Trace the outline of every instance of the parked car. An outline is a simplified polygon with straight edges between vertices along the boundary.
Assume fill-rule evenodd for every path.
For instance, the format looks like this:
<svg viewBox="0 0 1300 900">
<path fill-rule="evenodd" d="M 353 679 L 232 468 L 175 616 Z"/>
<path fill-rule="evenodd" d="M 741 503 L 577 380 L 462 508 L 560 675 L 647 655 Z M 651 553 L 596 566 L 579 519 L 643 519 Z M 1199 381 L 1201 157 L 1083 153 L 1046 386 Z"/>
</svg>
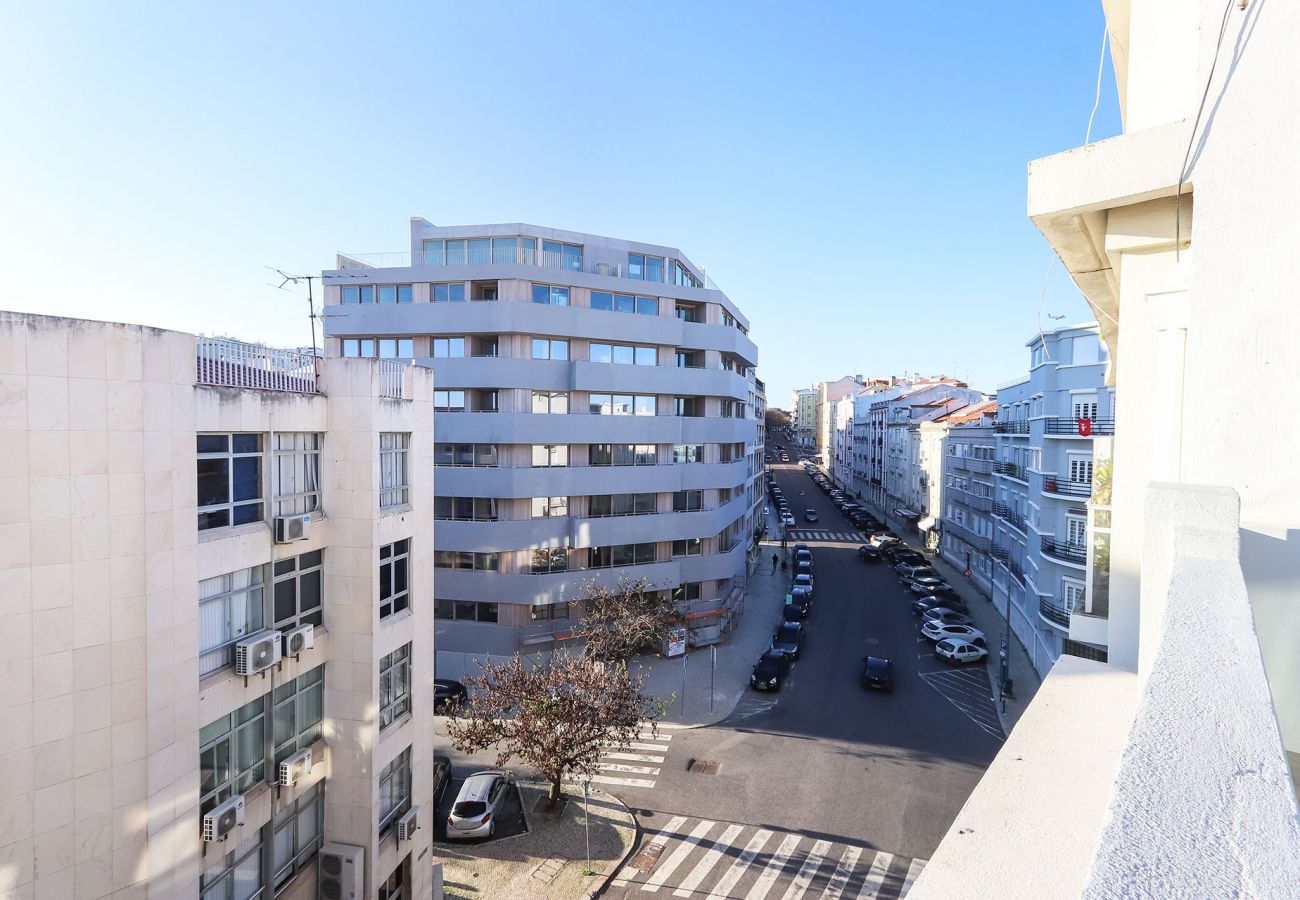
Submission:
<svg viewBox="0 0 1300 900">
<path fill-rule="evenodd" d="M 445 679 L 434 679 L 435 688 L 434 709 L 435 714 L 453 711 L 465 705 L 468 698 L 468 693 L 466 687 L 458 681 Z"/>
<path fill-rule="evenodd" d="M 881 555 L 878 549 L 869 545 L 863 545 L 858 548 L 858 554 L 860 559 L 865 562 L 872 563 L 879 563 L 881 560 Z"/>
<path fill-rule="evenodd" d="M 790 661 L 785 654 L 774 650 L 769 650 L 764 652 L 754 667 L 749 684 L 757 690 L 768 690 L 779 691 L 783 680 L 790 672 Z"/>
<path fill-rule="evenodd" d="M 914 584 L 924 586 L 932 585 L 936 587 L 939 585 L 945 584 L 935 571 L 935 570 L 927 565 L 918 565 L 913 568 L 913 572 L 911 576 L 901 576 L 900 580 L 910 586 Z"/>
<path fill-rule="evenodd" d="M 923 562 L 916 562 L 905 559 L 896 563 L 894 567 L 895 573 L 901 577 L 911 579 L 919 572 L 923 570 L 934 571 L 928 565 Z"/>
<path fill-rule="evenodd" d="M 987 656 L 987 650 L 983 647 L 978 646 L 957 638 L 951 638 L 938 641 L 935 646 L 935 655 L 954 664 L 980 661 Z"/>
<path fill-rule="evenodd" d="M 797 567 L 800 563 L 807 563 L 810 567 L 810 571 L 815 568 L 811 551 L 809 550 L 799 550 L 795 552 L 794 560 Z"/>
<path fill-rule="evenodd" d="M 928 575 L 922 575 L 912 580 L 909 586 L 913 593 L 919 595 L 932 595 L 945 597 L 956 596 L 955 590 L 946 582 L 936 576 Z"/>
<path fill-rule="evenodd" d="M 791 602 L 783 605 L 783 621 L 797 621 L 807 618 L 811 611 L 811 594 L 803 589 L 791 590 Z"/>
<path fill-rule="evenodd" d="M 804 519 L 808 522 L 818 522 L 818 515 L 815 509 L 810 508 L 806 508 L 804 512 Z"/>
<path fill-rule="evenodd" d="M 793 660 L 797 660 L 805 644 L 805 630 L 802 624 L 790 622 L 785 622 L 777 628 L 771 643 L 770 650 L 781 653 Z"/>
<path fill-rule="evenodd" d="M 968 616 L 944 606 L 926 609 L 921 615 L 922 624 L 931 621 L 937 621 L 944 624 L 963 625 L 973 624 Z"/>
<path fill-rule="evenodd" d="M 498 770 L 488 770 L 475 773 L 465 780 L 447 819 L 447 840 L 459 840 L 494 836 L 497 820 L 509 794 L 511 783 L 508 773 Z"/>
<path fill-rule="evenodd" d="M 863 658 L 864 665 L 860 678 L 860 683 L 863 688 L 877 689 L 892 693 L 893 680 L 892 676 L 893 670 L 892 661 L 887 658 L 868 656 Z"/>
<path fill-rule="evenodd" d="M 451 763 L 449 758 L 443 755 L 434 754 L 433 759 L 433 789 L 432 794 L 435 811 L 440 802 L 451 782 Z"/>
<path fill-rule="evenodd" d="M 801 551 L 809 551 L 810 553 L 810 548 L 808 544 L 803 542 L 793 544 L 793 549 L 797 556 Z"/>
<path fill-rule="evenodd" d="M 873 546 L 879 548 L 885 543 L 894 542 L 898 542 L 898 537 L 891 532 L 885 531 L 880 531 L 871 533 L 869 539 L 869 543 Z"/>
<path fill-rule="evenodd" d="M 802 587 L 807 589 L 811 595 L 814 589 L 814 580 L 811 572 L 803 572 L 795 574 L 791 587 Z"/>
<path fill-rule="evenodd" d="M 796 521 L 793 516 L 786 512 L 782 514 L 781 519 L 783 526 L 792 527 L 796 525 Z"/>
<path fill-rule="evenodd" d="M 959 638 L 977 646 L 982 647 L 986 645 L 984 633 L 970 625 L 952 625 L 932 621 L 924 624 L 921 630 L 923 636 L 935 641 L 947 638 Z"/>
<path fill-rule="evenodd" d="M 958 595 L 944 596 L 932 594 L 926 594 L 913 601 L 911 610 L 918 615 L 923 615 L 931 609 L 942 608 L 965 614 L 969 612 L 967 605 Z"/>
</svg>

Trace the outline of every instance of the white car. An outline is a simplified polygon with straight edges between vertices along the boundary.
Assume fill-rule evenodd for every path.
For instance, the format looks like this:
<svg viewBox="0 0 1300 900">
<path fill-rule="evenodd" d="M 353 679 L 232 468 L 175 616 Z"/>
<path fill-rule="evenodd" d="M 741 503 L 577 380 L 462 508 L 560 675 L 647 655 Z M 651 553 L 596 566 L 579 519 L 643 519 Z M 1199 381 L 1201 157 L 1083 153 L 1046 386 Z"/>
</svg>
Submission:
<svg viewBox="0 0 1300 900">
<path fill-rule="evenodd" d="M 474 773 L 466 779 L 447 819 L 446 835 L 448 840 L 455 840 L 490 837 L 495 834 L 497 819 L 510 792 L 510 775 L 497 769 Z"/>
<path fill-rule="evenodd" d="M 782 524 L 788 527 L 792 527 L 796 525 L 796 521 L 794 517 L 788 513 L 782 515 Z"/>
<path fill-rule="evenodd" d="M 922 627 L 922 634 L 931 640 L 938 641 L 948 638 L 955 638 L 981 647 L 985 646 L 985 638 L 983 633 L 972 626 L 961 624 L 946 624 L 937 620 L 931 620 L 924 623 Z"/>
<path fill-rule="evenodd" d="M 935 655 L 954 664 L 982 661 L 987 655 L 988 650 L 958 638 L 946 638 L 938 642 L 935 647 Z"/>
</svg>

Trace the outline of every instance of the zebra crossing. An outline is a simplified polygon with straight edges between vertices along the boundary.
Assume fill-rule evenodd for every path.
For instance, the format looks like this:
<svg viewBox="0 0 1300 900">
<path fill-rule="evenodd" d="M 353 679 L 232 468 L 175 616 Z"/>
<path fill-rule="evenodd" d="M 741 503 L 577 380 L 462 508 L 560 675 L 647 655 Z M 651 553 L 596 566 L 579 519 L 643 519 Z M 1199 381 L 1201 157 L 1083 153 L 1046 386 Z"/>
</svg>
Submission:
<svg viewBox="0 0 1300 900">
<path fill-rule="evenodd" d="M 673 816 L 658 831 L 648 832 L 641 848 L 617 874 L 604 896 L 629 899 L 663 891 L 677 897 L 705 900 L 885 900 L 904 897 L 927 862 L 922 859 L 910 859 L 881 851 L 747 825 Z"/>
<path fill-rule="evenodd" d="M 834 541 L 851 542 L 861 544 L 864 540 L 864 535 L 859 531 L 836 531 L 809 529 L 796 529 L 789 532 L 789 539 L 795 541 Z"/>
<path fill-rule="evenodd" d="M 662 767 L 670 750 L 673 737 L 671 728 L 660 723 L 657 736 L 649 731 L 641 732 L 634 741 L 621 748 L 611 748 L 602 754 L 599 761 L 599 774 L 591 777 L 591 783 L 605 786 L 650 789 L 654 788 Z M 583 780 L 575 777 L 574 781 Z"/>
</svg>

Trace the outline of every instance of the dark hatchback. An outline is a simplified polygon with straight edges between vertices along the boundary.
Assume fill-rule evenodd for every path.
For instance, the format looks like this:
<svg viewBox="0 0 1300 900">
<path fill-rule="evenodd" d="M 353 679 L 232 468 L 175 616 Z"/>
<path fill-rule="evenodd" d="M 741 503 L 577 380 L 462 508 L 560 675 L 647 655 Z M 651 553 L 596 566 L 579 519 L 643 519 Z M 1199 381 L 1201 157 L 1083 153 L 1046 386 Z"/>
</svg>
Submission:
<svg viewBox="0 0 1300 900">
<path fill-rule="evenodd" d="M 784 622 L 775 632 L 770 648 L 771 652 L 779 652 L 788 658 L 797 660 L 805 643 L 805 629 L 801 624 L 792 622 Z"/>
<path fill-rule="evenodd" d="M 914 614 L 920 616 L 930 609 L 945 608 L 963 614 L 969 614 L 969 609 L 965 601 L 955 594 L 948 596 L 930 594 L 913 601 L 911 608 Z"/>
<path fill-rule="evenodd" d="M 792 588 L 790 593 L 791 602 L 783 606 L 783 620 L 788 622 L 806 618 L 811 613 L 812 599 L 812 593 L 804 588 Z"/>
<path fill-rule="evenodd" d="M 464 706 L 468 696 L 467 690 L 463 684 L 457 681 L 444 679 L 434 679 L 435 689 L 434 708 L 435 714 L 447 712 Z"/>
<path fill-rule="evenodd" d="M 764 653 L 756 664 L 751 675 L 750 685 L 758 690 L 770 690 L 779 691 L 783 680 L 790 672 L 790 661 L 785 655 L 777 651 L 769 650 Z"/>
<path fill-rule="evenodd" d="M 864 664 L 860 679 L 860 683 L 863 688 L 883 690 L 892 693 L 893 681 L 893 670 L 892 661 L 886 658 L 868 656 L 863 659 Z"/>
<path fill-rule="evenodd" d="M 868 545 L 863 545 L 858 548 L 858 554 L 860 559 L 865 562 L 872 563 L 877 563 L 881 562 L 881 554 L 879 550 Z"/>
</svg>

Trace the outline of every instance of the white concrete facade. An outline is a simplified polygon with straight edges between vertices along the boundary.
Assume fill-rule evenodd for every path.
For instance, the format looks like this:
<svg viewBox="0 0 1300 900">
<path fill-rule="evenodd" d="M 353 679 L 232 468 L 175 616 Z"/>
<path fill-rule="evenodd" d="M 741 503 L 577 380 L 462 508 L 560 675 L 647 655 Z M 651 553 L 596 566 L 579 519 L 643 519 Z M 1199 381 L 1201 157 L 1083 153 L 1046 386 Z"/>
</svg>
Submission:
<svg viewBox="0 0 1300 900">
<path fill-rule="evenodd" d="M 973 408 L 970 414 L 957 413 L 953 418 L 961 418 L 946 433 L 942 476 L 945 489 L 939 503 L 942 511 L 940 553 L 953 564 L 970 571 L 973 583 L 988 596 L 992 595 L 993 560 L 989 554 L 994 532 L 993 510 L 995 493 L 993 470 L 996 457 L 996 439 L 993 427 L 997 412 L 997 402 L 990 402 Z"/>
<path fill-rule="evenodd" d="M 432 503 L 431 380 L 426 372 L 403 373 L 399 399 L 385 399 L 376 362 L 327 360 L 317 377 L 314 358 L 242 345 L 238 361 L 198 352 L 192 335 L 128 325 L 0 312 L 0 455 L 7 463 L 0 494 L 0 736 L 0 895 L 8 897 L 225 898 L 232 878 L 265 896 L 316 897 L 316 855 L 323 839 L 364 847 L 367 897 L 401 865 L 412 897 L 432 896 L 431 827 L 399 845 L 390 826 L 381 837 L 376 816 L 380 769 L 402 751 L 410 754 L 402 802 L 431 808 L 433 616 L 427 599 L 384 622 L 378 615 L 379 547 L 396 540 L 412 541 L 409 592 L 415 599 L 432 596 L 431 527 L 420 513 Z M 248 679 L 233 672 L 233 646 L 242 637 L 300 625 L 314 624 L 314 646 Z M 407 434 L 410 478 L 401 508 L 379 509 L 380 433 Z M 381 732 L 377 720 L 381 658 L 399 647 L 410 648 L 404 714 Z M 222 842 L 201 840 L 202 812 L 237 795 L 245 799 L 244 823 Z M 272 519 L 290 512 L 310 516 L 307 540 L 276 544 Z M 274 786 L 277 761 L 308 749 L 314 764 L 293 786 Z"/>
<path fill-rule="evenodd" d="M 792 393 L 792 427 L 797 443 L 804 448 L 811 448 L 814 444 L 817 391 L 813 388 L 794 389 Z"/>
</svg>

